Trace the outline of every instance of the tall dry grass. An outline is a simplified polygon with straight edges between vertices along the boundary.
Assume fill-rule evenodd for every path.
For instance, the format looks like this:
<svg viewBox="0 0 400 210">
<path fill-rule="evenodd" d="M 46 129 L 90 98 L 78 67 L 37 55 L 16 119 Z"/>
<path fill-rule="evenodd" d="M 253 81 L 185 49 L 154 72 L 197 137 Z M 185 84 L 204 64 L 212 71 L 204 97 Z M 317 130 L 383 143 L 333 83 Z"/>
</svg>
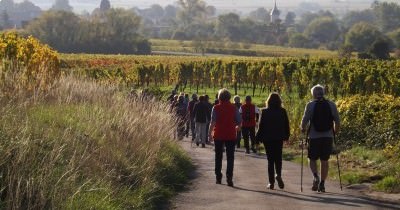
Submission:
<svg viewBox="0 0 400 210">
<path fill-rule="evenodd" d="M 103 86 L 91 81 L 84 81 L 68 77 L 60 80 L 54 89 L 46 96 L 34 102 L 27 100 L 22 102 L 19 98 L 18 103 L 3 100 L 0 109 L 0 164 L 1 207 L 9 209 L 44 209 L 52 208 L 83 209 L 87 208 L 102 209 L 154 208 L 154 201 L 165 195 L 165 179 L 177 178 L 176 183 L 185 180 L 184 169 L 189 163 L 187 158 L 171 139 L 175 128 L 175 121 L 166 104 L 155 100 L 144 100 L 140 97 L 129 97 L 114 85 Z"/>
</svg>

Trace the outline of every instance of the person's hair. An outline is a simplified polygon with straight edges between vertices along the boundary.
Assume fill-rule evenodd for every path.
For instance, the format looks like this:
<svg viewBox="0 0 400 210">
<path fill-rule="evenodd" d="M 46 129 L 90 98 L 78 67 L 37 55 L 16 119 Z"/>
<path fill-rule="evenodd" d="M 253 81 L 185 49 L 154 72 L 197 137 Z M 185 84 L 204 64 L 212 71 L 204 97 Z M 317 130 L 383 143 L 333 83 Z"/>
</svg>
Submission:
<svg viewBox="0 0 400 210">
<path fill-rule="evenodd" d="M 192 94 L 192 99 L 197 99 L 197 94 Z"/>
<path fill-rule="evenodd" d="M 203 102 L 204 100 L 205 102 L 205 97 L 206 96 L 202 95 L 199 97 L 199 101 Z"/>
<path fill-rule="evenodd" d="M 205 95 L 205 100 L 208 101 L 209 99 L 209 95 Z"/>
<path fill-rule="evenodd" d="M 189 94 L 186 93 L 185 96 L 185 98 L 189 98 Z"/>
<path fill-rule="evenodd" d="M 179 95 L 178 99 L 178 103 L 179 101 L 180 103 L 184 102 L 184 95 Z"/>
<path fill-rule="evenodd" d="M 236 95 L 235 95 L 233 99 L 235 103 L 240 103 L 240 96 Z"/>
<path fill-rule="evenodd" d="M 251 102 L 252 100 L 251 96 L 247 95 L 249 96 L 246 96 L 245 101 L 247 102 Z"/>
<path fill-rule="evenodd" d="M 231 97 L 231 95 L 229 91 L 225 88 L 221 89 L 218 92 L 218 99 L 221 101 L 225 101 L 223 102 L 230 101 Z"/>
<path fill-rule="evenodd" d="M 282 101 L 280 95 L 278 93 L 274 92 L 275 93 L 271 93 L 268 98 L 266 102 L 267 107 L 270 108 L 278 108 L 282 107 Z"/>
<path fill-rule="evenodd" d="M 325 93 L 324 88 L 322 85 L 318 84 L 314 86 L 311 89 L 311 93 L 314 99 L 318 99 L 323 98 Z"/>
</svg>

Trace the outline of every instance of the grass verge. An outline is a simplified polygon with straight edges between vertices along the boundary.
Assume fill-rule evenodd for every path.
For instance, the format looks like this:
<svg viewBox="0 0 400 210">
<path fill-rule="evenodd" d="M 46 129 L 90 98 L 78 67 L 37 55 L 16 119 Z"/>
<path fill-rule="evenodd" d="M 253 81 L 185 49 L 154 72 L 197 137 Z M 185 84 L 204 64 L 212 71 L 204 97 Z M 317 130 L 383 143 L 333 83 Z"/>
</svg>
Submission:
<svg viewBox="0 0 400 210">
<path fill-rule="evenodd" d="M 21 97 L 14 100 L 1 100 L 0 115 L 0 173 L 0 206 L 7 209 L 156 209 L 170 198 L 185 182 L 191 167 L 190 159 L 172 139 L 176 120 L 169 114 L 166 104 L 134 97 L 128 97 L 115 86 L 101 86 L 93 82 L 64 78 L 48 95 L 34 101 Z"/>
</svg>

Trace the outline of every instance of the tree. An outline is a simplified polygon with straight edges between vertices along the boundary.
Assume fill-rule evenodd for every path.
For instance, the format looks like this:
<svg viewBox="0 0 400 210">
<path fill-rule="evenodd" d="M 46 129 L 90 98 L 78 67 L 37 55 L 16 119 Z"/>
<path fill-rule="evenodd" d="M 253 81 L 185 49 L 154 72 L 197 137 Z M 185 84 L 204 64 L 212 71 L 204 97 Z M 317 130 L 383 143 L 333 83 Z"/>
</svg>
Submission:
<svg viewBox="0 0 400 210">
<path fill-rule="evenodd" d="M 299 33 L 294 33 L 289 36 L 289 43 L 288 43 L 290 47 L 302 48 L 306 48 L 309 41 L 303 34 Z"/>
<path fill-rule="evenodd" d="M 393 43 L 395 48 L 400 49 L 400 28 L 398 28 L 398 29 L 389 33 L 388 35 L 391 39 Z"/>
<path fill-rule="evenodd" d="M 390 57 L 390 44 L 388 41 L 381 38 L 377 40 L 369 47 L 368 52 L 373 58 L 380 59 L 389 59 Z"/>
<path fill-rule="evenodd" d="M 0 29 L 6 29 L 10 28 L 12 24 L 10 20 L 9 16 L 6 10 L 5 11 L 4 9 L 0 15 Z"/>
<path fill-rule="evenodd" d="M 370 45 L 383 36 L 379 29 L 368 23 L 362 22 L 356 24 L 350 28 L 350 29 L 345 36 L 345 44 L 347 45 L 351 45 L 355 51 L 360 52 L 365 51 Z"/>
<path fill-rule="evenodd" d="M 227 38 L 232 41 L 239 41 L 240 39 L 240 35 L 241 33 L 239 24 L 240 22 L 240 16 L 234 13 L 229 13 L 227 14 L 218 16 L 218 19 L 216 28 L 216 32 L 218 36 L 223 38 Z"/>
<path fill-rule="evenodd" d="M 296 14 L 293 12 L 288 12 L 285 18 L 285 22 L 284 20 L 285 25 L 290 26 L 290 25 L 294 25 L 295 23 Z"/>
<path fill-rule="evenodd" d="M 101 0 L 100 7 L 99 7 L 101 12 L 105 12 L 109 10 L 111 7 L 110 1 L 108 0 Z"/>
<path fill-rule="evenodd" d="M 30 23 L 26 28 L 26 32 L 31 35 L 32 35 L 40 40 L 56 49 L 64 52 L 68 52 L 75 47 L 76 34 L 79 30 L 79 19 L 76 15 L 71 12 L 59 11 L 48 11 Z"/>
<path fill-rule="evenodd" d="M 372 7 L 375 14 L 377 18 L 377 24 L 379 27 L 383 32 L 387 32 L 392 31 L 398 28 L 400 28 L 400 5 L 396 3 L 392 2 L 393 3 L 385 2 L 381 2 L 375 1 Z"/>
<path fill-rule="evenodd" d="M 371 9 L 366 9 L 368 10 L 356 11 L 352 11 L 346 14 L 343 19 L 343 26 L 347 29 L 351 28 L 354 24 L 361 22 L 365 22 L 373 24 L 376 20 L 376 17 L 374 13 Z"/>
<path fill-rule="evenodd" d="M 73 9 L 71 5 L 70 7 L 69 0 L 55 0 L 55 2 L 51 8 L 51 10 L 60 11 L 65 11 L 72 12 Z"/>
<path fill-rule="evenodd" d="M 13 0 L 1 0 L 0 3 L 0 9 L 3 10 L 10 11 L 14 10 L 15 4 Z"/>
<path fill-rule="evenodd" d="M 337 22 L 332 18 L 328 17 L 323 17 L 315 19 L 308 25 L 304 33 L 308 38 L 308 39 L 317 41 L 320 43 L 326 43 L 334 41 L 337 39 L 340 32 Z"/>
<path fill-rule="evenodd" d="M 265 8 L 261 7 L 255 10 L 250 12 L 249 17 L 252 20 L 256 22 L 267 23 L 265 24 L 269 23 L 270 19 L 269 13 Z"/>
<path fill-rule="evenodd" d="M 204 1 L 200 0 L 179 0 L 177 5 L 181 6 L 177 16 L 179 21 L 180 21 L 182 27 L 185 29 L 191 24 L 195 23 L 196 22 L 202 22 L 205 20 L 206 16 L 206 4 Z"/>
</svg>

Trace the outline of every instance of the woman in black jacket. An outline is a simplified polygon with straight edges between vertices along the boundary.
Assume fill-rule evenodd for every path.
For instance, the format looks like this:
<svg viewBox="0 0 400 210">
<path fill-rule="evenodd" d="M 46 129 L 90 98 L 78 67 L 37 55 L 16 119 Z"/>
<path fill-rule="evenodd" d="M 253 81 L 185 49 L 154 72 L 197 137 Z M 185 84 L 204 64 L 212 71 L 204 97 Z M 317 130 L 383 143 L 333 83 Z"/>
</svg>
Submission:
<svg viewBox="0 0 400 210">
<path fill-rule="evenodd" d="M 259 129 L 256 136 L 259 142 L 263 142 L 265 147 L 268 161 L 268 169 L 269 183 L 267 187 L 270 189 L 274 189 L 275 178 L 277 180 L 279 188 L 284 189 L 284 183 L 281 177 L 282 163 L 282 150 L 284 141 L 288 141 L 290 134 L 289 122 L 286 110 L 282 106 L 282 101 L 278 93 L 271 93 L 266 103 L 267 108 L 263 109 L 260 120 Z M 274 175 L 276 170 L 276 176 Z"/>
</svg>

